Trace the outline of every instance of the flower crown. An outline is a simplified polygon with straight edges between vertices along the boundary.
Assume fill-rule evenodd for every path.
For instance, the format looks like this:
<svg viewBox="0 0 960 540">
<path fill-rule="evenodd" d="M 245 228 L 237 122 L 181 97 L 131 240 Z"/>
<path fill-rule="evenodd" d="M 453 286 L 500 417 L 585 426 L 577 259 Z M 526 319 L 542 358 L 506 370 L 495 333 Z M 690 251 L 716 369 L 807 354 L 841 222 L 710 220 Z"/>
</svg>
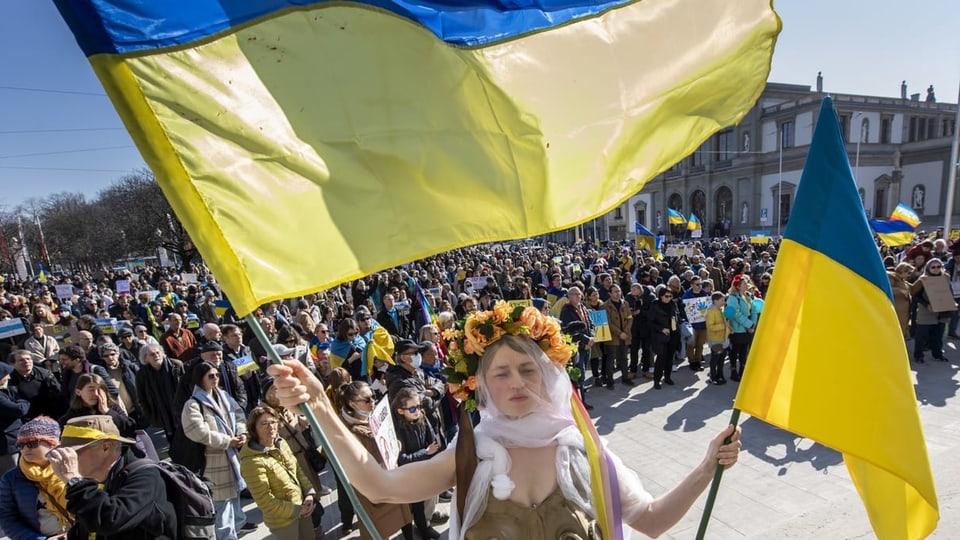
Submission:
<svg viewBox="0 0 960 540">
<path fill-rule="evenodd" d="M 505 335 L 525 336 L 537 342 L 540 347 L 552 362 L 575 378 L 579 378 L 579 371 L 569 363 L 578 349 L 570 336 L 563 333 L 558 320 L 544 315 L 537 307 L 511 304 L 498 300 L 491 311 L 476 311 L 457 321 L 452 329 L 445 330 L 443 336 L 448 342 L 447 360 L 450 366 L 442 371 L 447 378 L 449 390 L 453 396 L 464 404 L 467 411 L 471 412 L 477 409 L 475 394 L 477 387 L 477 373 L 481 357 L 486 349 Z"/>
</svg>

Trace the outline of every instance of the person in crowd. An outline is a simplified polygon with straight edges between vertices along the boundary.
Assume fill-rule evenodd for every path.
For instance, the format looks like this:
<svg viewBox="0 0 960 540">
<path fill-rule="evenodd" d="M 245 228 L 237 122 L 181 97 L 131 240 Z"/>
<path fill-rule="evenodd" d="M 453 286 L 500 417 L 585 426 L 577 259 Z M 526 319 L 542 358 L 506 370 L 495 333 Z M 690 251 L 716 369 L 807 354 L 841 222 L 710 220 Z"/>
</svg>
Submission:
<svg viewBox="0 0 960 540">
<path fill-rule="evenodd" d="M 592 322 L 583 303 L 583 294 L 578 286 L 572 286 L 567 291 L 567 301 L 560 310 L 560 320 L 565 332 L 572 336 L 578 348 L 576 360 L 576 365 L 580 372 L 577 384 L 581 399 L 588 410 L 592 410 L 593 406 L 587 403 L 585 393 L 585 385 L 586 367 L 590 359 L 590 351 L 595 339 Z"/>
<path fill-rule="evenodd" d="M 141 415 L 138 409 L 138 400 L 136 386 L 136 374 L 140 366 L 139 361 L 130 361 L 121 357 L 119 347 L 112 343 L 104 343 L 99 349 L 101 359 L 104 367 L 119 389 L 117 399 L 121 407 L 138 427 L 141 423 Z"/>
<path fill-rule="evenodd" d="M 166 322 L 169 327 L 163 334 L 160 341 L 163 346 L 168 357 L 178 359 L 182 361 L 190 361 L 195 355 L 196 340 L 192 332 L 183 327 L 184 319 L 180 314 L 172 313 L 166 317 Z"/>
<path fill-rule="evenodd" d="M 150 343 L 159 345 L 159 341 L 152 335 L 151 335 L 146 326 L 142 324 L 139 324 L 134 327 L 134 334 L 137 342 L 142 346 Z"/>
<path fill-rule="evenodd" d="M 958 248 L 953 250 L 945 263 L 944 272 L 950 283 L 951 293 L 954 299 L 955 303 L 960 303 L 960 245 Z M 954 339 L 960 339 L 960 335 L 957 334 L 958 324 L 960 324 L 960 309 L 953 312 L 951 317 L 947 324 L 947 336 Z"/>
<path fill-rule="evenodd" d="M 707 343 L 710 348 L 710 369 L 709 376 L 712 383 L 718 385 L 726 384 L 723 367 L 728 339 L 732 331 L 724 313 L 726 297 L 723 293 L 718 291 L 711 295 L 712 304 L 705 314 L 705 320 L 707 335 Z"/>
<path fill-rule="evenodd" d="M 58 418 L 66 411 L 67 403 L 63 399 L 61 392 L 60 382 L 56 376 L 48 370 L 35 364 L 33 355 L 29 352 L 24 350 L 18 350 L 10 353 L 9 360 L 13 367 L 13 371 L 10 376 L 10 387 L 16 388 L 18 395 L 30 403 L 30 409 L 26 416 L 27 420 L 42 415 Z"/>
<path fill-rule="evenodd" d="M 602 386 L 603 382 L 601 376 L 600 367 L 603 363 L 603 358 L 604 354 L 602 344 L 596 341 L 591 348 L 590 368 L 595 386 Z M 600 300 L 598 289 L 589 285 L 584 291 L 584 302 L 588 310 L 594 311 L 604 309 L 603 304 Z"/>
<path fill-rule="evenodd" d="M 264 524 L 269 528 L 273 538 L 280 540 L 314 540 L 314 528 L 311 516 L 317 504 L 317 495 L 309 479 L 304 473 L 289 446 L 279 434 L 280 418 L 276 410 L 268 406 L 258 406 L 252 410 L 247 421 L 247 430 L 250 439 L 241 447 L 239 455 L 241 475 L 246 482 L 256 504 L 263 514 Z"/>
<path fill-rule="evenodd" d="M 88 373 L 80 376 L 77 381 L 74 398 L 71 402 L 68 411 L 59 419 L 60 425 L 66 425 L 71 419 L 83 416 L 96 415 L 106 415 L 110 416 L 122 435 L 129 437 L 135 436 L 136 422 L 128 416 L 122 406 L 109 392 L 104 379 L 95 373 Z"/>
<path fill-rule="evenodd" d="M 910 290 L 910 283 L 906 280 L 914 271 L 913 266 L 908 263 L 904 262 L 898 264 L 893 271 L 887 272 L 893 294 L 894 306 L 903 336 L 904 340 L 911 339 L 909 326 L 910 318 L 910 309 L 912 298 Z"/>
<path fill-rule="evenodd" d="M 441 380 L 433 378 L 428 382 L 421 369 L 422 361 L 422 354 L 427 347 L 411 340 L 400 340 L 395 347 L 395 364 L 388 367 L 386 373 L 387 395 L 391 403 L 401 388 L 407 387 L 412 388 L 421 396 L 424 414 L 438 435 L 441 446 L 445 448 L 447 440 L 442 439 L 443 430 L 439 403 L 445 396 L 445 385 Z"/>
<path fill-rule="evenodd" d="M 658 300 L 651 308 L 650 316 L 653 347 L 655 356 L 654 373 L 654 389 L 661 389 L 661 381 L 668 385 L 674 385 L 672 378 L 672 369 L 674 354 L 680 346 L 680 337 L 679 333 L 680 317 L 676 303 L 673 299 L 673 292 L 668 286 L 661 286 L 658 290 Z"/>
<path fill-rule="evenodd" d="M 346 369 L 340 367 L 332 370 L 325 392 L 331 405 L 339 416 L 341 412 L 342 406 L 339 399 L 339 390 L 342 385 L 352 383 L 352 378 Z"/>
<path fill-rule="evenodd" d="M 0 525 L 6 535 L 13 539 L 40 539 L 65 540 L 75 518 L 67 509 L 66 485 L 54 472 L 46 455 L 60 444 L 60 426 L 54 419 L 44 416 L 39 416 L 21 426 L 16 439 L 16 447 L 20 453 L 19 462 L 16 467 L 6 472 L 0 480 Z"/>
<path fill-rule="evenodd" d="M 394 424 L 401 449 L 398 458 L 398 466 L 429 459 L 438 453 L 441 449 L 437 436 L 430 424 L 424 419 L 419 392 L 409 386 L 400 389 L 391 401 L 391 407 L 394 411 Z M 440 535 L 428 522 L 424 506 L 429 502 L 436 503 L 435 497 L 430 501 L 422 501 L 411 503 L 410 507 L 415 527 L 421 538 L 430 539 L 438 539 Z"/>
<path fill-rule="evenodd" d="M 931 304 L 930 288 L 936 279 L 946 281 L 947 277 L 943 272 L 944 263 L 940 259 L 932 258 L 926 263 L 922 276 L 910 286 L 910 291 L 917 306 L 916 319 L 916 328 L 913 355 L 913 361 L 923 364 L 926 347 L 930 349 L 932 355 L 935 360 L 946 361 L 943 350 L 943 337 L 945 325 L 957 308 L 955 302 L 951 310 L 936 311 Z"/>
<path fill-rule="evenodd" d="M 121 358 L 126 361 L 133 363 L 135 365 L 139 365 L 140 350 L 142 346 L 140 342 L 136 339 L 133 329 L 129 327 L 125 326 L 117 329 L 118 349 Z"/>
<path fill-rule="evenodd" d="M 245 386 L 239 377 L 236 364 L 224 360 L 223 346 L 213 340 L 204 344 L 201 349 L 200 356 L 184 364 L 185 376 L 181 378 L 175 397 L 175 405 L 181 411 L 184 404 L 190 397 L 194 390 L 195 381 L 191 372 L 203 363 L 212 364 L 218 371 L 218 384 L 244 411 L 248 401 Z"/>
<path fill-rule="evenodd" d="M 339 389 L 339 400 L 341 407 L 341 414 L 336 423 L 339 432 L 358 443 L 359 448 L 354 447 L 358 458 L 369 460 L 371 456 L 380 469 L 383 465 L 383 459 L 370 428 L 368 420 L 374 409 L 374 401 L 373 394 L 368 384 L 362 381 L 354 381 L 343 385 Z M 413 540 L 412 518 L 408 504 L 373 503 L 369 497 L 378 498 L 375 490 L 360 488 L 356 494 L 373 521 L 381 537 L 388 537 L 398 530 L 402 531 L 404 540 Z M 341 522 L 341 536 L 348 534 L 353 530 L 355 511 L 338 476 L 337 478 L 337 491 Z M 361 536 L 367 538 L 371 536 L 361 524 Z M 278 397 L 283 404 L 283 397 Z M 433 493 L 440 493 L 444 488 Z M 422 500 L 427 497 L 423 497 L 416 500 Z M 352 481 L 353 477 L 348 473 Z"/>
<path fill-rule="evenodd" d="M 29 326 L 30 336 L 23 342 L 23 349 L 29 352 L 33 355 L 35 362 L 41 362 L 45 359 L 55 355 L 59 353 L 60 347 L 57 341 L 54 337 L 45 334 L 44 326 L 39 323 L 34 323 Z"/>
<path fill-rule="evenodd" d="M 3 433 L 0 437 L 0 473 L 6 472 L 14 467 L 16 463 L 16 437 L 23 424 L 22 420 L 28 413 L 30 409 L 30 403 L 19 395 L 16 389 L 10 386 L 11 376 L 14 372 L 14 368 L 5 362 L 0 362 L 0 429 Z"/>
<path fill-rule="evenodd" d="M 596 515 L 590 490 L 590 466 L 570 408 L 572 388 L 565 368 L 571 354 L 565 343 L 541 346 L 536 337 L 525 337 L 516 328 L 500 323 L 492 334 L 500 338 L 477 343 L 481 350 L 471 349 L 480 358 L 475 372 L 466 367 L 476 382 L 475 390 L 465 385 L 462 390 L 474 393 L 482 417 L 475 432 L 477 457 L 482 463 L 475 469 L 470 485 L 457 486 L 467 490 L 465 510 L 449 537 L 457 539 L 590 537 L 590 519 Z M 387 471 L 370 461 L 366 444 L 350 438 L 348 426 L 339 425 L 320 384 L 300 363 L 288 362 L 281 366 L 270 366 L 281 403 L 289 407 L 306 402 L 313 409 L 334 446 L 349 478 L 359 491 L 381 501 L 414 502 L 425 499 L 455 484 L 455 451 L 445 451 L 432 458 Z M 717 465 L 730 466 L 737 462 L 740 447 L 739 432 L 730 425 L 711 441 L 705 458 L 678 486 L 656 500 L 644 490 L 637 476 L 611 455 L 620 491 L 621 516 L 627 525 L 651 536 L 658 536 L 678 522 L 710 483 Z M 345 386 L 343 402 L 352 408 L 343 416 L 351 428 L 368 430 L 366 419 L 372 409 L 372 396 L 365 385 Z M 529 328 L 554 329 L 553 335 L 559 335 L 558 323 L 546 318 L 535 319 L 535 310 L 525 310 Z M 367 413 L 352 417 L 353 408 L 362 406 Z M 487 320 L 497 320 L 490 312 L 482 314 Z M 480 321 L 467 319 L 466 329 Z"/>
<path fill-rule="evenodd" d="M 610 340 L 603 343 L 604 355 L 604 362 L 602 372 L 603 382 L 608 389 L 613 389 L 615 372 L 619 371 L 621 375 L 621 383 L 628 387 L 635 384 L 631 379 L 631 375 L 627 361 L 627 351 L 630 345 L 631 339 L 632 314 L 629 305 L 622 298 L 620 286 L 612 282 L 612 278 L 608 277 L 611 281 L 608 290 L 608 298 L 603 304 L 603 308 L 606 312 L 611 336 Z"/>
<path fill-rule="evenodd" d="M 362 353 L 364 345 L 363 338 L 359 337 L 359 329 L 357 323 L 352 319 L 343 319 L 338 323 L 336 335 L 331 345 L 330 350 L 332 365 L 335 368 L 343 366 L 350 374 L 352 379 L 362 380 L 366 378 L 367 374 L 362 372 Z"/>
<path fill-rule="evenodd" d="M 731 281 L 731 288 L 727 297 L 724 315 L 730 323 L 732 332 L 730 338 L 731 346 L 730 357 L 731 371 L 730 380 L 740 381 L 744 371 L 758 316 L 754 307 L 750 278 L 743 274 L 737 274 Z"/>
<path fill-rule="evenodd" d="M 687 356 L 689 360 L 690 369 L 694 371 L 702 371 L 703 353 L 703 349 L 707 339 L 706 321 L 691 322 L 693 333 L 693 339 L 687 344 Z M 709 298 L 710 294 L 703 289 L 700 276 L 692 276 L 689 281 L 690 285 L 689 289 L 683 293 L 681 299 L 685 300 L 697 298 Z"/>
<path fill-rule="evenodd" d="M 202 477 L 211 488 L 216 514 L 216 540 L 237 540 L 238 531 L 253 530 L 257 526 L 245 523 L 246 517 L 241 506 L 239 494 L 246 487 L 240 472 L 239 451 L 247 440 L 247 434 L 243 411 L 237 402 L 218 385 L 221 371 L 218 367 L 206 361 L 201 361 L 188 372 L 193 392 L 183 407 L 180 420 L 185 435 L 189 440 L 205 445 L 205 466 Z"/>
<path fill-rule="evenodd" d="M 394 340 L 409 339 L 412 335 L 411 322 L 407 312 L 396 307 L 394 295 L 389 293 L 382 296 L 383 309 L 378 312 L 376 319 L 379 324 L 384 327 Z"/>
<path fill-rule="evenodd" d="M 86 540 L 92 538 L 123 538 L 133 540 L 145 540 L 166 537 L 176 537 L 178 517 L 167 497 L 166 485 L 156 467 L 141 465 L 144 455 L 137 447 L 135 441 L 122 435 L 110 416 L 94 415 L 74 418 L 64 427 L 59 446 L 49 452 L 48 459 L 55 474 L 66 486 L 66 510 L 75 516 L 75 521 L 68 534 L 69 540 Z"/>
<path fill-rule="evenodd" d="M 135 384 L 138 406 L 142 419 L 151 426 L 162 429 L 167 441 L 171 442 L 180 425 L 180 413 L 171 397 L 175 395 L 180 381 L 184 376 L 184 365 L 179 359 L 167 358 L 160 344 L 153 343 L 142 346 L 139 362 L 143 365 L 136 373 Z"/>
</svg>

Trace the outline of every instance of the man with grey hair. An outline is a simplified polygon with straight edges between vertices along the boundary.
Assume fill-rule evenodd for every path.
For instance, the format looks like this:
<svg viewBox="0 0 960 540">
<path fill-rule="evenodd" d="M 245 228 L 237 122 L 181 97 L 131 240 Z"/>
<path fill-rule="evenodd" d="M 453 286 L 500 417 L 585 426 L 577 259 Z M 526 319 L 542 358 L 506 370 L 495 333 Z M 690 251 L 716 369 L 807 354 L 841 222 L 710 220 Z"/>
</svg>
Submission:
<svg viewBox="0 0 960 540">
<path fill-rule="evenodd" d="M 150 343 L 141 348 L 139 361 L 142 365 L 136 374 L 136 394 L 142 418 L 152 426 L 162 429 L 169 443 L 179 427 L 181 410 L 177 410 L 173 397 L 177 390 L 178 384 L 184 375 L 184 365 L 180 360 L 167 358 L 161 345 Z"/>
</svg>

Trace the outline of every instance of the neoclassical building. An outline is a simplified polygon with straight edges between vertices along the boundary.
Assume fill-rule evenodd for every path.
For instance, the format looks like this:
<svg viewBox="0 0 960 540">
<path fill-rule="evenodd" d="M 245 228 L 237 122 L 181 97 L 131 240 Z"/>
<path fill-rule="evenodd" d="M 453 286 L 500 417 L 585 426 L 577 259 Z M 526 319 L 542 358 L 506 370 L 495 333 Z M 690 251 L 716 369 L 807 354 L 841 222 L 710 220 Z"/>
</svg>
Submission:
<svg viewBox="0 0 960 540">
<path fill-rule="evenodd" d="M 655 178 L 625 204 L 597 220 L 600 240 L 632 240 L 635 220 L 653 231 L 668 235 L 672 232 L 666 222 L 667 208 L 697 215 L 707 235 L 726 234 L 738 235 L 760 230 L 779 235 L 788 219 L 811 140 L 824 91 L 818 75 L 817 90 L 801 85 L 769 83 L 758 102 L 738 125 L 719 131 L 695 152 Z M 926 229 L 942 225 L 952 139 L 957 105 L 936 102 L 931 93 L 907 95 L 905 83 L 898 98 L 830 93 L 836 106 L 865 211 L 869 217 L 886 217 L 899 202 L 907 203 L 919 213 Z M 582 227 L 585 238 L 592 239 L 592 221 Z M 563 232 L 557 239 L 572 240 L 572 232 Z M 960 205 L 954 203 L 953 216 L 960 214 Z"/>
</svg>

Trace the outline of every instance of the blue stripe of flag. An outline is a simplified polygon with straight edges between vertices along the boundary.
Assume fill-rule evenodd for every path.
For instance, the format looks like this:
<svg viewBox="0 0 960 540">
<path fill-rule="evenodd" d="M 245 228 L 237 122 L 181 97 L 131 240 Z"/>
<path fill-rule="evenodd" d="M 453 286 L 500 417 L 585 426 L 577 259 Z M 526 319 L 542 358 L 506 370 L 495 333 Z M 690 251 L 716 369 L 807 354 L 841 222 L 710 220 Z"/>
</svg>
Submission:
<svg viewBox="0 0 960 540">
<path fill-rule="evenodd" d="M 54 0 L 63 17 L 71 28 L 85 54 L 114 53 L 121 54 L 187 44 L 288 9 L 316 8 L 326 4 L 342 6 L 345 2 L 303 0 Z M 483 46 L 598 15 L 611 9 L 632 3 L 637 0 L 610 0 L 598 2 L 583 0 L 360 0 L 351 4 L 382 9 L 416 22 L 447 43 L 467 47 Z"/>
</svg>

